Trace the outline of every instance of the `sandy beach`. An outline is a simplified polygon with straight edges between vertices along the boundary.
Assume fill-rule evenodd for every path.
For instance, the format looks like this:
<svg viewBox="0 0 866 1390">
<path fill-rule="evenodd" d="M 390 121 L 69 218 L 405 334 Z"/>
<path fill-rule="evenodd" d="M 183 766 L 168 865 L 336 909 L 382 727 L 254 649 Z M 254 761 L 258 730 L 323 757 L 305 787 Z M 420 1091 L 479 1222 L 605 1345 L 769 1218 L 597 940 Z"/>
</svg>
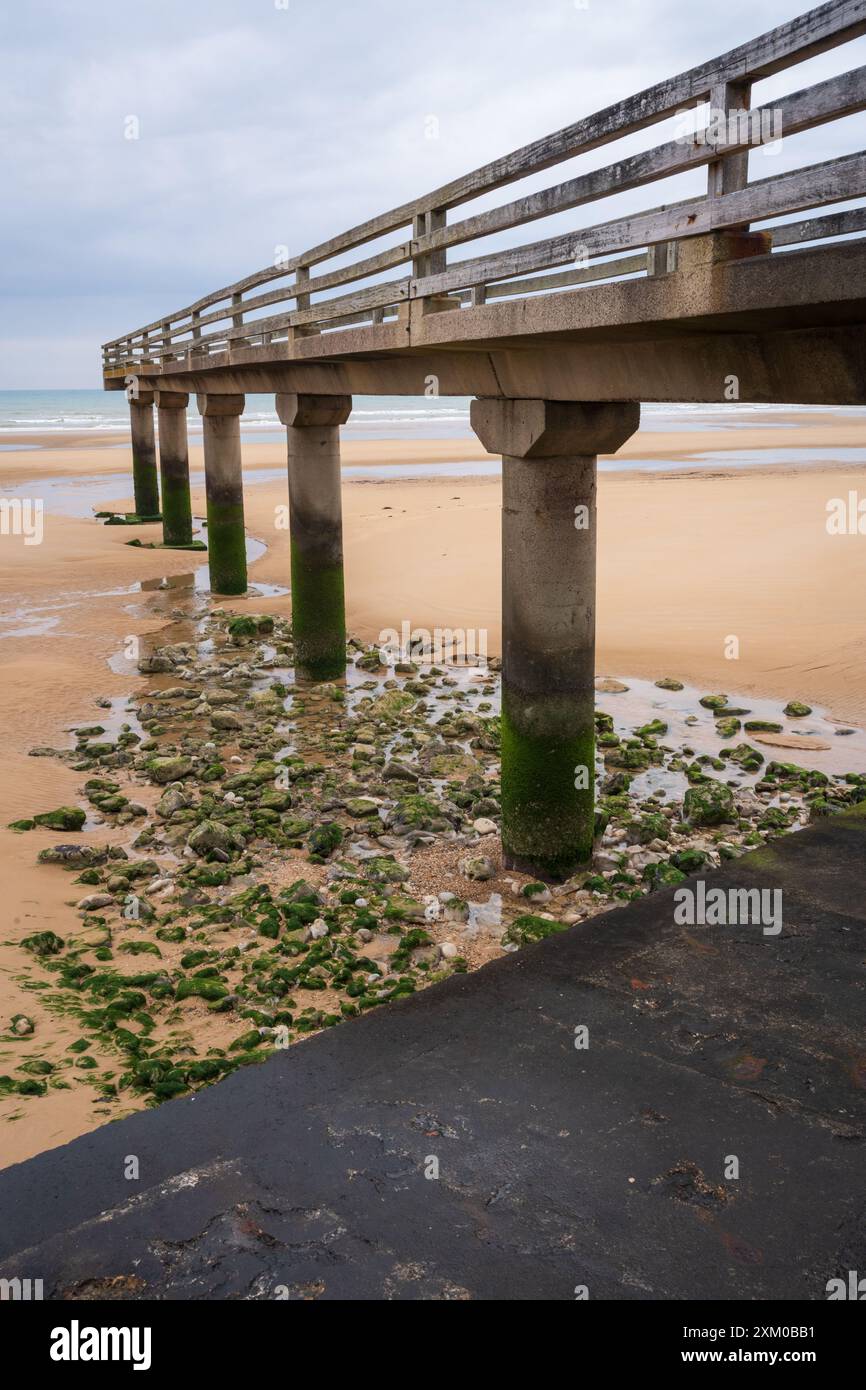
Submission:
<svg viewBox="0 0 866 1390">
<path fill-rule="evenodd" d="M 866 689 L 861 679 L 866 551 L 859 536 L 827 534 L 826 502 L 857 487 L 858 471 L 834 462 L 834 451 L 866 445 L 862 423 L 822 416 L 794 425 L 781 414 L 758 429 L 639 434 L 622 456 L 662 460 L 729 448 L 767 450 L 767 467 L 726 468 L 722 452 L 712 469 L 602 473 L 599 485 L 598 674 L 623 678 L 672 676 L 708 690 L 809 701 L 840 722 L 866 722 Z M 53 759 L 27 757 L 34 745 L 64 746 L 64 730 L 105 717 L 95 706 L 96 697 L 122 698 L 146 678 L 115 673 L 108 665 L 128 635 L 158 630 L 171 614 L 171 597 L 141 594 L 139 582 L 190 571 L 189 554 L 128 547 L 130 538 L 154 539 L 154 528 L 105 528 L 92 521 L 48 513 L 43 544 L 27 547 L 19 536 L 0 536 L 0 765 L 3 826 L 42 807 L 76 803 L 81 777 Z M 346 482 L 343 501 L 349 630 L 369 642 L 389 627 L 486 629 L 490 655 L 499 653 L 500 484 L 498 478 L 418 478 Z M 28 991 L 17 940 L 33 931 L 68 929 L 77 892 L 65 876 L 36 869 L 36 851 L 59 838 L 50 830 L 19 835 L 0 828 L 0 866 L 4 887 L 0 952 L 0 1013 L 6 1019 L 22 1008 L 62 1040 L 74 1025 L 47 1016 L 38 992 Z M 130 455 L 111 438 L 41 436 L 26 440 L 42 448 L 0 453 L 0 488 L 25 485 L 28 479 L 90 477 L 130 470 Z M 283 465 L 281 445 L 245 444 L 247 530 L 268 548 L 251 569 L 251 583 L 288 584 L 288 533 L 276 521 L 287 495 L 284 481 L 255 482 L 256 471 Z M 4 1128 L 2 1163 L 13 1163 L 105 1121 L 83 1087 L 59 1091 Z M 485 458 L 475 440 L 440 441 L 346 441 L 343 464 L 415 465 Z M 825 458 L 797 468 L 771 463 L 772 450 L 794 445 L 827 453 Z M 251 598 L 222 606 L 289 615 L 290 597 Z M 201 469 L 201 449 L 193 440 L 190 466 Z M 194 512 L 204 512 L 203 489 L 193 490 Z M 728 659 L 731 637 L 738 638 L 739 658 Z"/>
</svg>

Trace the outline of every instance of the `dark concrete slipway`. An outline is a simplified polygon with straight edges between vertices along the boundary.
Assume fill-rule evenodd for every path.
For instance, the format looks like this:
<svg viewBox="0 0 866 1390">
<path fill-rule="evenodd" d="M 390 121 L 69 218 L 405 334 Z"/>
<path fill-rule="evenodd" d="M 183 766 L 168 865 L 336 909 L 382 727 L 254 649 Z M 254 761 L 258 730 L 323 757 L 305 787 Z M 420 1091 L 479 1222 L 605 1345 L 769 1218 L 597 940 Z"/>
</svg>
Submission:
<svg viewBox="0 0 866 1390">
<path fill-rule="evenodd" d="M 711 875 L 713 887 L 783 888 L 783 932 L 766 936 L 760 926 L 676 926 L 672 889 L 603 916 L 482 969 L 310 1040 L 191 1098 L 131 1117 L 0 1174 L 0 1276 L 43 1278 L 46 1297 L 420 1299 L 572 1299 L 581 1284 L 593 1299 L 825 1299 L 828 1278 L 866 1269 L 866 1202 L 863 1141 L 866 1128 L 866 815 L 847 814 L 821 822 Z M 128 1154 L 140 1160 L 140 1182 L 123 1178 Z M 575 1027 L 589 1027 L 589 1049 L 575 1049 Z M 725 1178 L 726 1157 L 739 1158 L 740 1179 Z M 439 1159 L 439 1179 L 424 1177 L 429 1156 Z"/>
</svg>

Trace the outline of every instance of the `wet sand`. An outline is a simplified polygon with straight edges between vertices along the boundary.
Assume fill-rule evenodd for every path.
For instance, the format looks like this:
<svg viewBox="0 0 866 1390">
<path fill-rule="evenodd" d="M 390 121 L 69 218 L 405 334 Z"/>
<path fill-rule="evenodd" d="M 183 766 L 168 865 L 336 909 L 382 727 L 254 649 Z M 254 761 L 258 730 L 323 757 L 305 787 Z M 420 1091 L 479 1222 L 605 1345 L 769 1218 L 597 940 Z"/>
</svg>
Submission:
<svg viewBox="0 0 866 1390">
<path fill-rule="evenodd" d="M 675 677 L 710 690 L 801 699 L 825 706 L 839 721 L 866 721 L 866 683 L 862 678 L 866 549 L 862 537 L 827 535 L 826 503 L 857 486 L 857 471 L 830 467 L 717 470 L 601 475 L 599 491 L 598 674 Z M 107 664 L 128 634 L 157 629 L 167 619 L 154 614 L 135 587 L 140 580 L 190 571 L 187 553 L 131 549 L 124 543 L 137 534 L 151 540 L 158 528 L 122 529 L 51 515 L 42 546 L 25 546 L 20 537 L 0 535 L 0 618 L 18 615 L 0 626 L 0 768 L 3 790 L 0 824 L 76 800 L 80 777 L 54 760 L 26 756 L 34 744 L 64 745 L 63 729 L 105 720 L 94 699 L 127 694 L 131 677 L 113 674 Z M 413 481 L 350 482 L 343 488 L 349 630 L 374 641 L 385 626 L 487 628 L 490 655 L 499 653 L 499 480 L 419 478 Z M 81 895 L 68 876 L 35 867 L 37 850 L 65 837 L 47 830 L 20 836 L 1 828 L 0 858 L 4 895 L 0 935 L 0 1021 L 26 1010 L 41 1028 L 60 1034 L 72 1025 L 49 1015 L 37 993 L 24 990 L 19 938 L 37 930 L 67 931 L 75 916 L 66 904 Z M 668 435 L 641 433 L 622 456 L 671 458 L 718 447 L 741 449 L 799 446 L 832 450 L 866 445 L 862 423 L 845 421 Z M 288 534 L 275 523 L 287 495 L 284 482 L 254 482 L 255 469 L 283 465 L 283 448 L 276 444 L 246 445 L 248 531 L 267 543 L 267 554 L 251 569 L 251 581 L 288 583 Z M 77 1087 L 40 1106 L 19 1106 L 23 1118 L 2 1126 L 0 1163 L 15 1162 L 103 1122 L 85 1103 L 86 1088 Z M 115 473 L 131 467 L 127 449 L 99 447 L 90 436 L 86 442 L 0 455 L 0 488 L 32 478 Z M 344 446 L 344 463 L 458 461 L 486 457 L 475 441 L 353 441 Z M 249 598 L 223 605 L 288 614 L 291 600 Z M 739 640 L 739 659 L 725 659 L 726 641 Z M 194 490 L 194 509 L 204 511 L 203 490 Z M 192 445 L 192 467 L 201 467 L 200 447 Z"/>
</svg>

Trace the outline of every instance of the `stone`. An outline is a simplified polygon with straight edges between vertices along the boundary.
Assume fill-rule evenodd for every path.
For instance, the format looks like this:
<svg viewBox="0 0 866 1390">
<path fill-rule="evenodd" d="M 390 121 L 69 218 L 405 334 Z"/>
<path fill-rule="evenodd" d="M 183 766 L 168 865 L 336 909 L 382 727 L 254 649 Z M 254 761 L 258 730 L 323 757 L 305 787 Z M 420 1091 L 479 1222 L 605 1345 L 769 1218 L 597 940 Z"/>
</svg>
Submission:
<svg viewBox="0 0 866 1390">
<path fill-rule="evenodd" d="M 683 805 L 684 817 L 691 824 L 699 826 L 713 826 L 736 819 L 732 790 L 723 784 L 713 779 L 689 788 L 686 792 Z"/>
<path fill-rule="evenodd" d="M 64 844 L 45 848 L 38 853 L 38 863 L 55 864 L 71 869 L 86 868 L 104 863 L 111 853 L 107 848 L 87 845 Z"/>
<path fill-rule="evenodd" d="M 797 700 L 790 700 L 784 709 L 784 714 L 790 718 L 799 718 L 806 717 L 812 713 L 812 709 L 809 705 Z"/>
<path fill-rule="evenodd" d="M 114 898 L 109 894 L 93 894 L 85 897 L 80 900 L 77 905 L 78 909 L 84 911 L 94 911 L 101 908 L 110 907 L 114 905 Z"/>
<path fill-rule="evenodd" d="M 565 929 L 564 924 L 546 916 L 538 916 L 531 914 L 525 914 L 516 918 L 507 929 L 503 936 L 503 942 L 508 942 L 516 946 L 521 946 L 534 943 L 542 940 Z"/>
<path fill-rule="evenodd" d="M 203 856 L 215 851 L 224 853 L 228 855 L 238 847 L 238 839 L 233 831 L 217 821 L 205 820 L 188 835 L 187 843 L 196 855 Z"/>
<path fill-rule="evenodd" d="M 626 693 L 630 688 L 625 684 L 613 678 L 606 677 L 602 678 L 596 678 L 594 685 L 597 692 L 604 693 Z"/>
<path fill-rule="evenodd" d="M 216 710 L 211 713 L 210 718 L 212 726 L 216 729 L 225 732 L 236 732 L 244 729 L 244 721 L 237 715 L 227 710 Z"/>
<path fill-rule="evenodd" d="M 364 797 L 354 797 L 347 799 L 344 803 L 345 808 L 350 815 L 358 819 L 377 816 L 380 804 L 376 799 Z"/>
<path fill-rule="evenodd" d="M 408 765 L 397 760 L 391 760 L 386 763 L 381 775 L 387 780 L 402 780 L 410 783 L 417 784 L 419 777 L 418 773 Z"/>
<path fill-rule="evenodd" d="M 670 691 L 682 691 L 684 687 L 683 683 L 675 679 L 669 677 L 665 677 L 655 681 L 654 684 L 657 688 Z"/>
<path fill-rule="evenodd" d="M 178 756 L 157 756 L 148 760 L 146 767 L 152 780 L 161 785 L 179 781 L 193 773 L 193 764 L 189 758 Z"/>
<path fill-rule="evenodd" d="M 485 817 L 478 817 L 473 823 L 473 828 L 476 833 L 483 836 L 497 833 L 498 828 L 496 823 L 490 819 Z"/>
<path fill-rule="evenodd" d="M 488 856 L 470 856 L 460 861 L 459 866 L 460 873 L 470 880 L 477 881 L 485 881 L 494 877 L 496 873 L 496 866 Z"/>
<path fill-rule="evenodd" d="M 185 809 L 192 805 L 194 800 L 193 796 L 179 782 L 168 785 L 156 806 L 156 812 L 160 817 L 167 819 L 179 810 Z"/>
<path fill-rule="evenodd" d="M 86 814 L 81 808 L 64 806 L 49 812 L 37 814 L 33 818 L 37 826 L 53 829 L 69 831 L 77 831 L 82 829 L 86 820 Z"/>
<path fill-rule="evenodd" d="M 308 925 L 304 930 L 303 937 L 304 941 L 317 940 L 327 937 L 329 931 L 328 924 L 321 918 L 317 918 L 314 922 Z"/>
</svg>

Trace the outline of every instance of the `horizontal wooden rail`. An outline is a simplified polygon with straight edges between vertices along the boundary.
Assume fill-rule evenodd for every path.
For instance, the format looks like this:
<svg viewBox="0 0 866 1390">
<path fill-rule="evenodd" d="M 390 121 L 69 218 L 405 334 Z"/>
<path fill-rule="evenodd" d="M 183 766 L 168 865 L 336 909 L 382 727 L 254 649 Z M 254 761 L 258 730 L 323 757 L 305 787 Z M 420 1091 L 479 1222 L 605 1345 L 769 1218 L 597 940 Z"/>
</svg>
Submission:
<svg viewBox="0 0 866 1390">
<path fill-rule="evenodd" d="M 833 0 L 721 56 L 613 105 L 295 256 L 280 261 L 103 346 L 105 370 L 188 358 L 366 323 L 375 326 L 394 316 L 401 303 L 435 301 L 434 308 L 480 306 L 492 299 L 575 288 L 624 275 L 651 273 L 665 247 L 685 237 L 753 223 L 866 196 L 866 156 L 860 153 L 747 183 L 745 158 L 752 145 L 783 139 L 866 110 L 866 67 L 859 67 L 749 110 L 749 92 L 753 83 L 866 33 L 866 0 Z M 448 250 L 702 167 L 709 169 L 707 194 L 549 236 L 543 240 L 449 262 Z M 448 212 L 477 197 L 627 136 L 708 99 L 712 105 L 705 128 L 449 224 Z M 866 231 L 866 210 L 855 209 L 773 228 L 773 249 Z M 404 228 L 403 241 L 350 263 L 315 275 L 312 268 Z M 720 133 L 715 105 L 721 100 L 730 119 Z M 661 246 L 655 257 L 621 253 Z M 735 179 L 719 182 L 721 168 L 738 169 Z M 404 274 L 388 281 L 380 277 L 403 267 Z M 253 317 L 279 305 L 280 312 Z"/>
</svg>

